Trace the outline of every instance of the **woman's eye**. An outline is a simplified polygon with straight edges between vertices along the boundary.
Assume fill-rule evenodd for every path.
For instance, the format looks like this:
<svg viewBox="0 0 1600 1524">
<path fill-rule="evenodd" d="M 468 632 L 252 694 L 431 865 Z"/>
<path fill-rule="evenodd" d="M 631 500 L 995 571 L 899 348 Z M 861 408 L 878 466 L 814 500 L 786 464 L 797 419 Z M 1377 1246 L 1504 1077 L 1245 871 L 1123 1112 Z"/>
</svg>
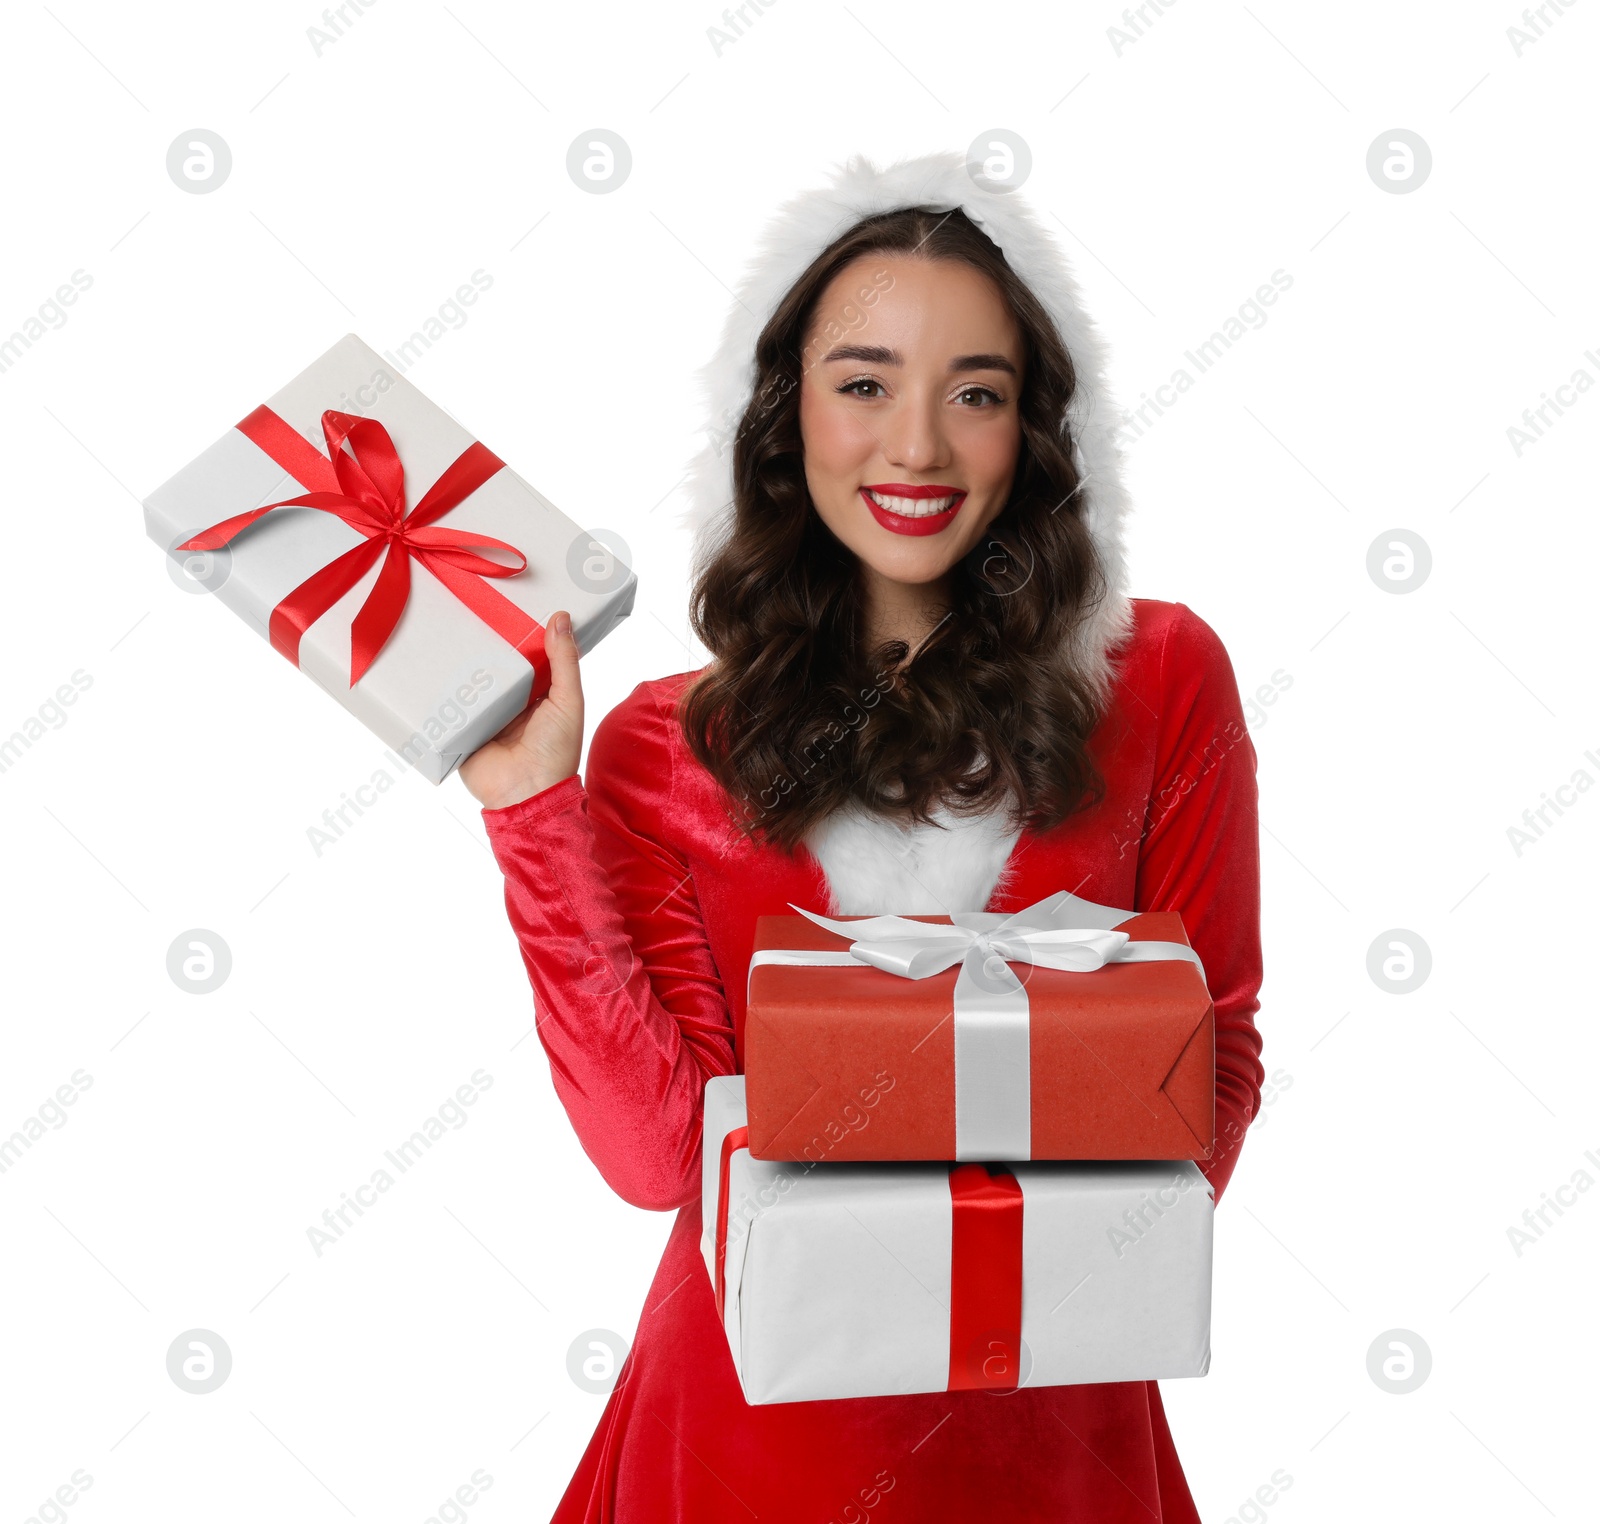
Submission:
<svg viewBox="0 0 1600 1524">
<path fill-rule="evenodd" d="M 1002 400 L 997 393 L 986 387 L 974 386 L 964 389 L 958 396 L 963 397 L 977 395 L 988 402 L 997 404 Z"/>
<path fill-rule="evenodd" d="M 841 394 L 851 394 L 863 397 L 867 395 L 856 389 L 862 387 L 878 387 L 882 384 L 872 378 L 858 378 L 844 384 L 838 389 Z"/>
</svg>

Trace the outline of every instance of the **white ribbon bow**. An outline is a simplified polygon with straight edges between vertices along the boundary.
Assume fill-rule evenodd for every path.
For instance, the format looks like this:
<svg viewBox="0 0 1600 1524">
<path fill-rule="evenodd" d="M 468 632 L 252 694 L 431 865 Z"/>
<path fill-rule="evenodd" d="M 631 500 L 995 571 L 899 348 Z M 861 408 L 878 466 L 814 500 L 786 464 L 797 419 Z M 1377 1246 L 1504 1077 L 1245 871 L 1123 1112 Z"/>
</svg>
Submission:
<svg viewBox="0 0 1600 1524">
<path fill-rule="evenodd" d="M 764 949 L 753 954 L 750 970 L 765 964 L 840 966 L 862 963 L 908 979 L 924 979 L 960 964 L 954 995 L 957 1160 L 1025 1160 L 1031 1157 L 1031 1068 L 1027 990 L 1009 965 L 1013 961 L 1066 972 L 1091 973 L 1114 962 L 1189 960 L 1205 978 L 1200 957 L 1185 943 L 1134 940 L 1115 928 L 1137 912 L 1100 905 L 1061 890 L 1015 913 L 954 912 L 948 925 L 885 915 L 850 921 L 825 917 L 791 904 L 790 908 L 830 932 L 853 939 L 847 951 Z"/>
</svg>

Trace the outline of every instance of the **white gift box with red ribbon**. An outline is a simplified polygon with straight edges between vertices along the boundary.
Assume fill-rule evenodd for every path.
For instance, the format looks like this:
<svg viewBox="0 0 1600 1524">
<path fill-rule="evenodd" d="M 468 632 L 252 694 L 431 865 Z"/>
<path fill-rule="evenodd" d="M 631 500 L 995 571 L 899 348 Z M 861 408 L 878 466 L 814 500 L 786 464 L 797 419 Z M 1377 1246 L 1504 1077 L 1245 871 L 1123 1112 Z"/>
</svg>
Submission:
<svg viewBox="0 0 1600 1524">
<path fill-rule="evenodd" d="M 629 570 L 355 335 L 344 337 L 144 500 L 146 531 L 206 591 L 211 591 L 430 781 L 438 784 L 549 687 L 543 623 L 558 609 L 568 609 L 577 646 L 585 654 L 632 610 L 637 580 Z"/>
<path fill-rule="evenodd" d="M 1201 1376 L 1209 1370 L 1213 1192 L 1192 1161 L 1098 1161 L 1006 1164 L 762 1162 L 744 1147 L 744 1079 L 720 1076 L 707 1082 L 704 1113 L 702 1249 L 731 1354 L 747 1402 L 757 1404 L 970 1389 L 1000 1392 L 1030 1387 Z"/>
</svg>

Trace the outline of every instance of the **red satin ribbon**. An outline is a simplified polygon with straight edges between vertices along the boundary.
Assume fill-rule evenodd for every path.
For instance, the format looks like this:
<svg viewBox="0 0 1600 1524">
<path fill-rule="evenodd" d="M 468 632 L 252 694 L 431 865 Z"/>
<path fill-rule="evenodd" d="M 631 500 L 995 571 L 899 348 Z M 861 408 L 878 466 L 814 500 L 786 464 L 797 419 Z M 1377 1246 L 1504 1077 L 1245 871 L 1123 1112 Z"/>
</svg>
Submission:
<svg viewBox="0 0 1600 1524">
<path fill-rule="evenodd" d="M 328 455 L 324 455 L 264 404 L 235 426 L 307 490 L 305 494 L 239 514 L 199 532 L 177 548 L 209 551 L 225 544 L 258 519 L 281 506 L 306 506 L 335 514 L 367 538 L 306 579 L 276 605 L 268 622 L 271 645 L 298 666 L 300 641 L 306 630 L 351 589 L 383 553 L 383 567 L 351 626 L 351 687 L 363 676 L 396 628 L 409 596 L 411 560 L 415 559 L 524 657 L 535 670 L 529 705 L 549 687 L 543 625 L 481 579 L 518 575 L 529 563 L 514 545 L 476 532 L 427 527 L 466 499 L 504 466 L 482 443 L 474 442 L 450 465 L 409 513 L 405 509 L 404 471 L 388 431 L 379 421 L 331 410 L 321 414 Z M 470 547 L 507 551 L 519 563 L 511 567 L 475 553 Z"/>
<path fill-rule="evenodd" d="M 730 1166 L 732 1154 L 739 1149 L 748 1148 L 748 1127 L 739 1127 L 729 1131 L 722 1141 L 719 1166 L 719 1185 L 715 1231 L 715 1262 L 714 1293 L 715 1307 L 719 1323 L 723 1321 L 725 1297 L 725 1261 L 730 1188 Z"/>
<path fill-rule="evenodd" d="M 950 1169 L 949 1181 L 952 1205 L 951 1305 L 948 1389 L 1012 1390 L 1019 1385 L 1023 1265 L 1023 1194 L 1017 1178 L 1002 1166 L 966 1162 Z"/>
<path fill-rule="evenodd" d="M 1023 1264 L 1023 1193 L 1017 1178 L 1002 1166 L 963 1162 L 948 1173 L 952 1205 L 951 1293 L 948 1390 L 1011 1391 L 1019 1385 Z M 714 1245 L 714 1302 L 719 1323 L 724 1321 L 726 1256 L 732 1154 L 749 1146 L 747 1126 L 726 1133 L 721 1145 Z"/>
</svg>

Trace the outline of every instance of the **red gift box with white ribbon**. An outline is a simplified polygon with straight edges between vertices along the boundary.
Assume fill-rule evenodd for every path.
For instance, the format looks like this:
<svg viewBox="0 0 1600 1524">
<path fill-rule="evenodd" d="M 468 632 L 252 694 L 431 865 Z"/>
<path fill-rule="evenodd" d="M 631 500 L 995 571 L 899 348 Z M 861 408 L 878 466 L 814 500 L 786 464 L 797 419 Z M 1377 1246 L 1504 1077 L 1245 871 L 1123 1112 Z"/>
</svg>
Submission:
<svg viewBox="0 0 1600 1524">
<path fill-rule="evenodd" d="M 828 918 L 794 905 L 797 915 L 758 918 L 742 1043 L 752 1153 L 768 1160 L 953 1160 L 1204 1159 L 1213 1148 L 1215 1105 L 1214 1011 L 1203 968 L 1175 911 L 1134 911 L 1096 903 L 1062 890 L 1013 913 Z"/>
</svg>

